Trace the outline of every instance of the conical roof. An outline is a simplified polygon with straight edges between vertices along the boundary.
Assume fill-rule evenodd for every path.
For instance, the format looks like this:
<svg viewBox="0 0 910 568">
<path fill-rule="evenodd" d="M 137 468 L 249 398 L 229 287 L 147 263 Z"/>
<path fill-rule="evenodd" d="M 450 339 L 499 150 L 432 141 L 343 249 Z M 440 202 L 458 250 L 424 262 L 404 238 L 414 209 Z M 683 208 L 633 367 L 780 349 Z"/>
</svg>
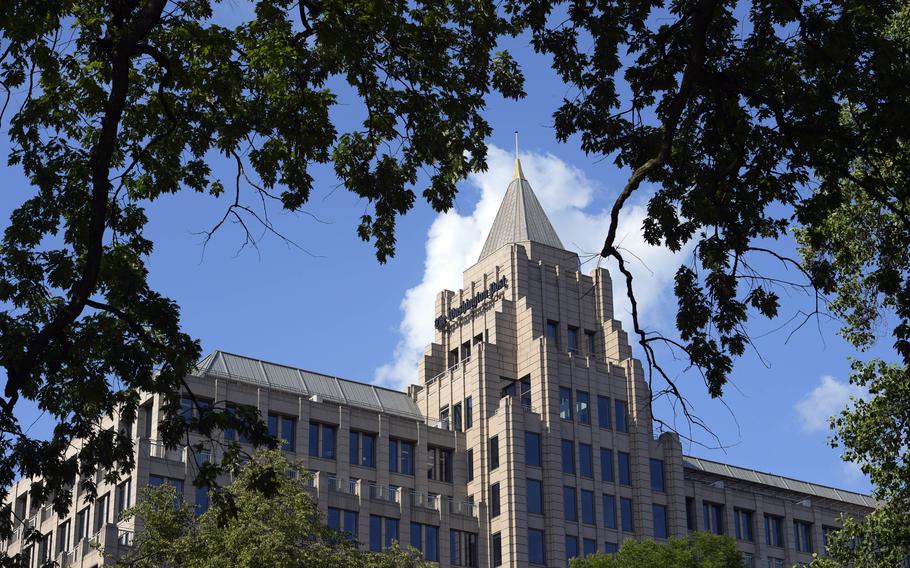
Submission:
<svg viewBox="0 0 910 568">
<path fill-rule="evenodd" d="M 478 260 L 483 259 L 505 245 L 518 242 L 529 241 L 562 249 L 564 248 L 560 240 L 522 171 L 520 162 L 516 157 L 514 178 L 510 184 L 498 211 Z"/>
</svg>

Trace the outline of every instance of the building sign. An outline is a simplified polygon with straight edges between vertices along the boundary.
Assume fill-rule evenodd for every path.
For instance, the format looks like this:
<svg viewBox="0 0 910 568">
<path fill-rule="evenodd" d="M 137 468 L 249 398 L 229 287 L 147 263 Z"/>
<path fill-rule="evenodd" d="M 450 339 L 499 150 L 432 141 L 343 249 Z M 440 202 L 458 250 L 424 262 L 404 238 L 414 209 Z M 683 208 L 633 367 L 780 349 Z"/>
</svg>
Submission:
<svg viewBox="0 0 910 568">
<path fill-rule="evenodd" d="M 449 322 L 458 318 L 467 313 L 472 311 L 489 299 L 493 298 L 494 294 L 506 287 L 506 279 L 504 275 L 497 281 L 492 282 L 487 288 L 476 294 L 471 298 L 463 302 L 456 308 L 450 308 L 447 313 L 435 319 L 435 327 L 439 330 L 444 330 Z"/>
</svg>

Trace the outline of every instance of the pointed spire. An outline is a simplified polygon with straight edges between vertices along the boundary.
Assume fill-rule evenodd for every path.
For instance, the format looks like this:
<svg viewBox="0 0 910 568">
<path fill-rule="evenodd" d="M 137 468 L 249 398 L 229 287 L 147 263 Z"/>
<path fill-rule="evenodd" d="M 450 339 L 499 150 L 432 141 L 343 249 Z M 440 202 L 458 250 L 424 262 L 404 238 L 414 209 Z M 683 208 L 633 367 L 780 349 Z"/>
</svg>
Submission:
<svg viewBox="0 0 910 568">
<path fill-rule="evenodd" d="M 507 244 L 518 242 L 534 242 L 561 249 L 565 249 L 523 173 L 517 153 L 517 132 L 516 134 L 516 152 L 514 177 L 509 185 L 480 255 L 479 261 Z"/>
</svg>

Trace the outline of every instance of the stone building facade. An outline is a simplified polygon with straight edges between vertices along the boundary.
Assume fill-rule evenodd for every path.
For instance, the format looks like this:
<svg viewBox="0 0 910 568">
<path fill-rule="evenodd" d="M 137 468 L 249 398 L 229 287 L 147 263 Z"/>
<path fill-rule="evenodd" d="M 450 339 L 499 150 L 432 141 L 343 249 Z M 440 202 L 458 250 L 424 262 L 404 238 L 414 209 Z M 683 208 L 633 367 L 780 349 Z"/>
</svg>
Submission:
<svg viewBox="0 0 910 568">
<path fill-rule="evenodd" d="M 646 381 L 613 309 L 612 281 L 605 268 L 582 274 L 578 256 L 564 248 L 516 161 L 516 171 L 477 263 L 465 270 L 462 290 L 438 293 L 434 317 L 436 333 L 420 364 L 418 381 L 405 393 L 218 351 L 203 359 L 186 382 L 203 401 L 255 406 L 291 457 L 302 460 L 311 474 L 309 486 L 330 525 L 353 535 L 364 549 L 381 550 L 395 541 L 418 549 L 441 566 L 512 567 L 535 566 L 563 567 L 572 556 L 614 551 L 626 539 L 663 539 L 701 529 L 735 537 L 750 566 L 776 568 L 809 561 L 813 552 L 823 552 L 827 532 L 837 527 L 840 514 L 863 516 L 876 504 L 867 496 L 683 455 L 679 438 L 667 432 L 655 439 Z M 208 507 L 208 496 L 192 485 L 198 459 L 218 459 L 217 455 L 190 456 L 186 448 L 166 448 L 156 441 L 160 399 L 148 396 L 135 424 L 128 425 L 136 440 L 136 467 L 132 476 L 115 485 L 100 484 L 98 501 L 86 506 L 77 494 L 69 518 L 59 519 L 50 508 L 30 503 L 28 479 L 16 483 L 9 496 L 15 516 L 47 536 L 29 551 L 35 566 L 50 558 L 63 566 L 95 567 L 131 546 L 135 525 L 119 520 L 119 512 L 134 503 L 141 486 L 169 483 L 201 512 Z M 21 550 L 23 522 L 17 521 L 16 535 L 5 544 L 10 554 Z M 236 439 L 236 432 L 223 432 L 224 440 Z"/>
</svg>

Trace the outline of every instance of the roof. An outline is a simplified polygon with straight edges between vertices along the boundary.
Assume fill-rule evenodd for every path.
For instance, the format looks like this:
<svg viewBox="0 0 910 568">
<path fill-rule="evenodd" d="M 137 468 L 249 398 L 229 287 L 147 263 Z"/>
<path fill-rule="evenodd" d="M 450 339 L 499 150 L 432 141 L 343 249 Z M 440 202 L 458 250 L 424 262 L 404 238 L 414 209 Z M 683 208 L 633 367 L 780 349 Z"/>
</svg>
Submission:
<svg viewBox="0 0 910 568">
<path fill-rule="evenodd" d="M 505 245 L 518 242 L 530 241 L 562 249 L 564 248 L 559 238 L 522 171 L 520 162 L 516 157 L 515 175 L 507 190 L 481 252 L 478 261 L 483 259 Z"/>
<path fill-rule="evenodd" d="M 310 397 L 316 395 L 325 400 L 373 411 L 389 413 L 412 419 L 423 420 L 423 416 L 414 400 L 403 392 L 292 367 L 272 363 L 248 357 L 216 350 L 200 361 L 196 367 L 196 373 L 201 376 L 209 375 L 228 378 L 241 382 Z"/>
<path fill-rule="evenodd" d="M 754 483 L 771 486 L 779 489 L 788 490 L 822 498 L 830 499 L 870 508 L 877 508 L 877 502 L 871 496 L 826 486 L 793 479 L 778 475 L 689 456 L 684 456 L 683 460 L 685 467 L 711 474 Z"/>
</svg>

